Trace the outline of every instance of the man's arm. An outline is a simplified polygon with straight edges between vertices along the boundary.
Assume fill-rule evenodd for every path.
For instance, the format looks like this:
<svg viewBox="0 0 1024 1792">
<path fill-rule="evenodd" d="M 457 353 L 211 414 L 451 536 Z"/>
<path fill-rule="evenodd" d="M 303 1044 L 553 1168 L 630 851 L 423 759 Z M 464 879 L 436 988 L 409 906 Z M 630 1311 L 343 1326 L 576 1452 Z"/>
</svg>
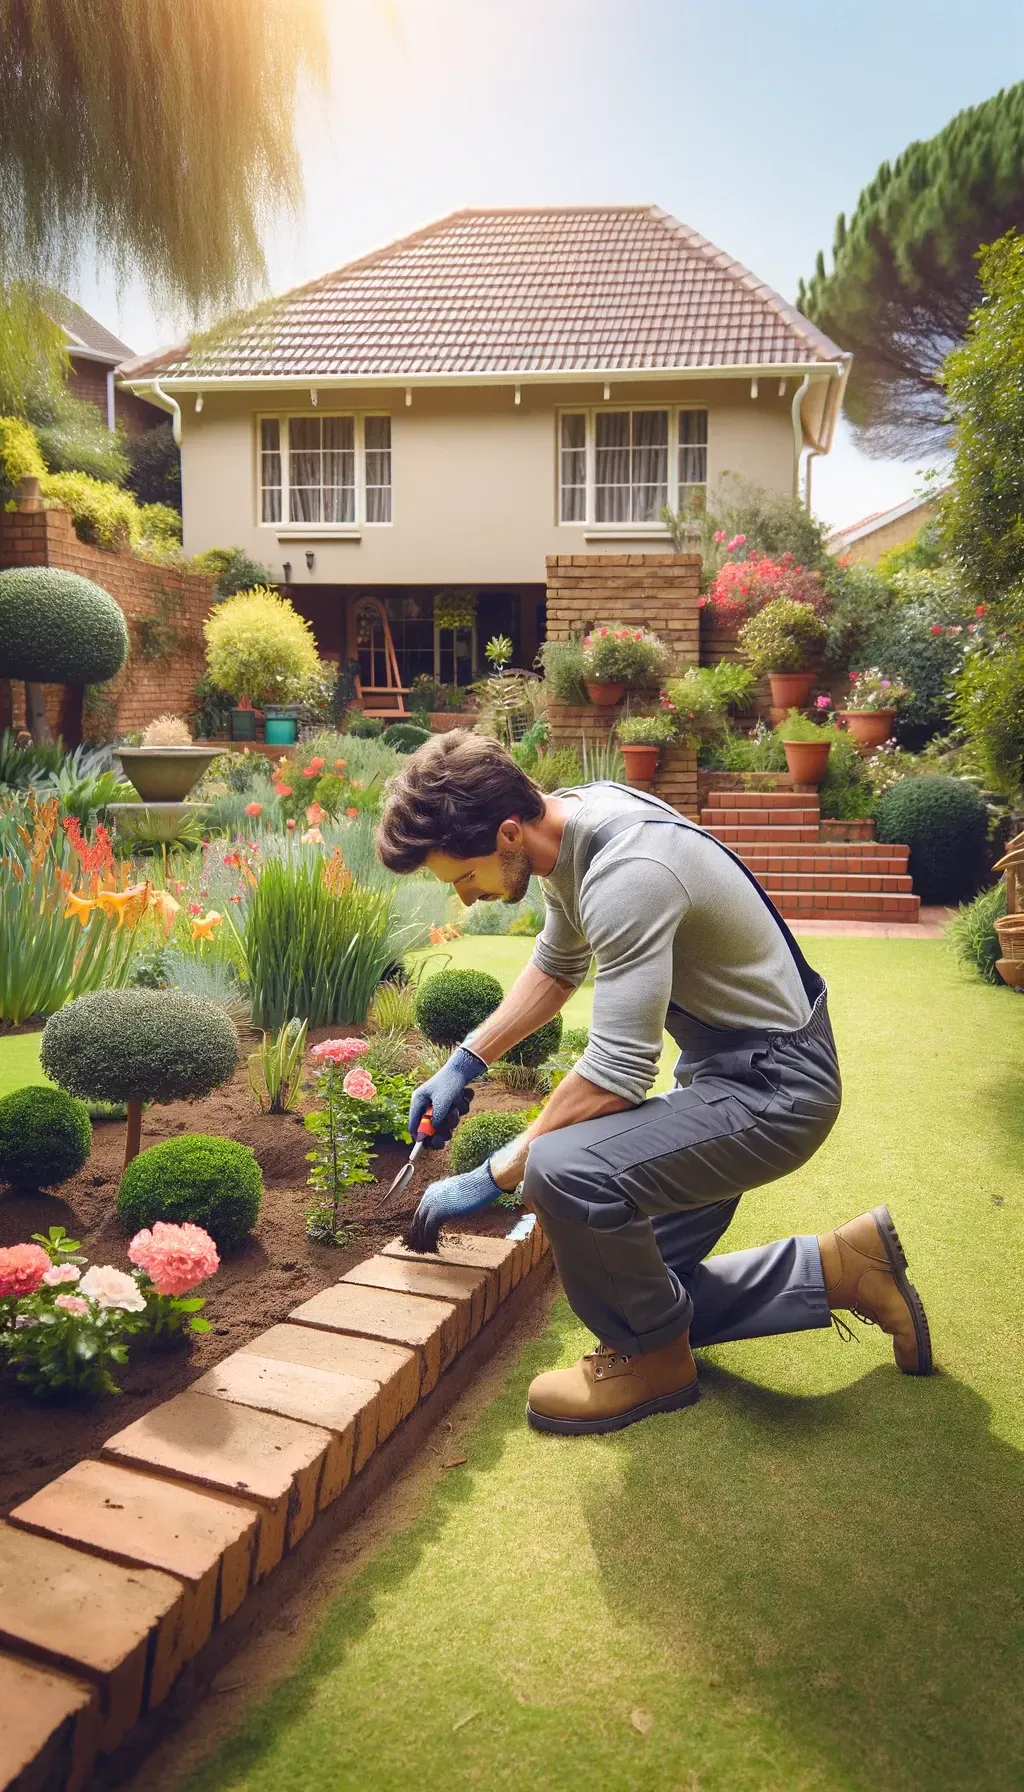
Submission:
<svg viewBox="0 0 1024 1792">
<path fill-rule="evenodd" d="M 506 1051 L 558 1014 L 575 988 L 571 982 L 549 976 L 531 963 L 525 967 L 500 1005 L 481 1026 L 468 1035 L 463 1044 L 488 1064 L 502 1057 Z"/>
<path fill-rule="evenodd" d="M 590 1082 L 573 1070 L 563 1080 L 546 1103 L 540 1114 L 528 1129 L 490 1159 L 491 1176 L 498 1187 L 504 1190 L 515 1189 L 524 1177 L 530 1142 L 543 1133 L 627 1109 L 634 1104 L 619 1096 Z"/>
</svg>

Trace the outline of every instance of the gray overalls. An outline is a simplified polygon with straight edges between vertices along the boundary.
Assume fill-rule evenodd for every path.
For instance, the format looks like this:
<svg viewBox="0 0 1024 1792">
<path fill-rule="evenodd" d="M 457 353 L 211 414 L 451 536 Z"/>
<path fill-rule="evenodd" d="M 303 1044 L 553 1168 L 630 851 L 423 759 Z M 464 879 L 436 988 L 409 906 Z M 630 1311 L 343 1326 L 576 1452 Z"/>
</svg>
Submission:
<svg viewBox="0 0 1024 1792">
<path fill-rule="evenodd" d="M 719 1030 L 686 1015 L 685 1036 L 692 1049 L 695 1026 L 706 1039 L 706 1049 L 683 1051 L 676 1066 L 676 1088 L 630 1109 L 541 1135 L 531 1144 L 523 1191 L 547 1232 L 570 1306 L 601 1342 L 625 1353 L 651 1351 L 689 1329 L 692 1346 L 828 1326 L 830 1314 L 816 1237 L 797 1237 L 704 1260 L 729 1226 L 743 1192 L 788 1174 L 808 1161 L 833 1127 L 841 1103 L 841 1083 L 824 982 L 811 968 L 775 906 L 737 856 L 716 842 L 739 865 L 771 912 L 787 941 L 813 1012 L 799 1030 Z M 606 822 L 595 831 L 586 863 L 618 833 L 637 825 L 636 810 Z M 648 825 L 694 826 L 652 797 Z M 674 1038 L 673 1017 L 684 1012 L 670 1004 L 665 1028 Z"/>
</svg>

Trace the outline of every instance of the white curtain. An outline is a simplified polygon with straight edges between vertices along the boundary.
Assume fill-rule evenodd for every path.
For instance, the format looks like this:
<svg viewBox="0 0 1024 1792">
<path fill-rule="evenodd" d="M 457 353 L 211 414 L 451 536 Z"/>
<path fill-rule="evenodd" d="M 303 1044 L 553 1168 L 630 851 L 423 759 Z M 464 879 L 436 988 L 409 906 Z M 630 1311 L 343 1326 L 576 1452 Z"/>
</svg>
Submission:
<svg viewBox="0 0 1024 1792">
<path fill-rule="evenodd" d="M 632 433 L 632 520 L 638 522 L 656 522 L 668 498 L 667 478 L 668 472 L 668 411 L 641 411 L 631 413 Z"/>
</svg>

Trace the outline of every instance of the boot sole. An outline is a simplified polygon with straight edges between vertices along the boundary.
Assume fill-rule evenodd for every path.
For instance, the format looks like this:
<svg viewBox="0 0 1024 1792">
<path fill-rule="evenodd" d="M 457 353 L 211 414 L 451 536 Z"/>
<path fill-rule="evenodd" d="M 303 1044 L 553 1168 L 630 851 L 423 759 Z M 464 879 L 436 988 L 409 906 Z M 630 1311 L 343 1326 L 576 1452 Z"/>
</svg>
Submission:
<svg viewBox="0 0 1024 1792">
<path fill-rule="evenodd" d="M 599 1419 L 567 1419 L 552 1417 L 535 1411 L 528 1402 L 525 1410 L 527 1421 L 533 1429 L 567 1435 L 603 1434 L 617 1431 L 650 1416 L 673 1411 L 693 1405 L 700 1398 L 700 1383 L 695 1381 L 690 1386 L 631 1408 L 622 1413 Z"/>
<path fill-rule="evenodd" d="M 887 1206 L 880 1205 L 872 1208 L 872 1215 L 886 1252 L 895 1281 L 911 1312 L 917 1346 L 918 1364 L 917 1369 L 901 1370 L 906 1374 L 926 1375 L 932 1373 L 933 1361 L 929 1325 L 921 1297 L 908 1278 L 908 1263 L 897 1231 Z"/>
</svg>

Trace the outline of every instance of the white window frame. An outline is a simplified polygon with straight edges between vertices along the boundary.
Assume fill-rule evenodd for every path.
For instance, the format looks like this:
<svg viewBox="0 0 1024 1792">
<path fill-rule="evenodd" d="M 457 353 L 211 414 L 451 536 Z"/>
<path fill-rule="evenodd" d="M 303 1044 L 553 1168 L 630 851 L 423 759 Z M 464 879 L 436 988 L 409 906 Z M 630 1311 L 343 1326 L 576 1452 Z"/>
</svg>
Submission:
<svg viewBox="0 0 1024 1792">
<path fill-rule="evenodd" d="M 681 484 L 679 480 L 680 443 L 679 419 L 682 414 L 702 412 L 708 417 L 708 443 L 705 452 L 709 451 L 711 430 L 708 404 L 653 401 L 626 404 L 566 405 L 557 408 L 555 422 L 555 520 L 559 529 L 586 530 L 588 534 L 624 535 L 645 534 L 664 536 L 666 527 L 660 519 L 647 522 L 597 522 L 596 517 L 596 417 L 614 412 L 668 411 L 668 460 L 667 505 L 675 511 L 679 509 L 681 496 L 697 488 L 695 483 Z M 562 418 L 569 415 L 584 416 L 586 423 L 586 513 L 583 519 L 562 520 Z M 707 492 L 707 478 L 702 488 Z"/>
<path fill-rule="evenodd" d="M 282 536 L 343 536 L 366 530 L 387 529 L 393 526 L 395 513 L 395 469 L 394 424 L 392 412 L 376 409 L 364 411 L 319 408 L 303 412 L 276 410 L 256 413 L 254 434 L 255 472 L 254 508 L 257 527 Z M 290 521 L 290 460 L 289 421 L 337 417 L 351 418 L 354 426 L 355 472 L 355 514 L 351 523 Z M 368 418 L 386 417 L 391 427 L 391 515 L 387 521 L 371 521 L 367 519 L 365 425 Z M 265 421 L 276 421 L 280 428 L 281 491 L 281 518 L 277 522 L 263 519 L 262 426 Z"/>
</svg>

